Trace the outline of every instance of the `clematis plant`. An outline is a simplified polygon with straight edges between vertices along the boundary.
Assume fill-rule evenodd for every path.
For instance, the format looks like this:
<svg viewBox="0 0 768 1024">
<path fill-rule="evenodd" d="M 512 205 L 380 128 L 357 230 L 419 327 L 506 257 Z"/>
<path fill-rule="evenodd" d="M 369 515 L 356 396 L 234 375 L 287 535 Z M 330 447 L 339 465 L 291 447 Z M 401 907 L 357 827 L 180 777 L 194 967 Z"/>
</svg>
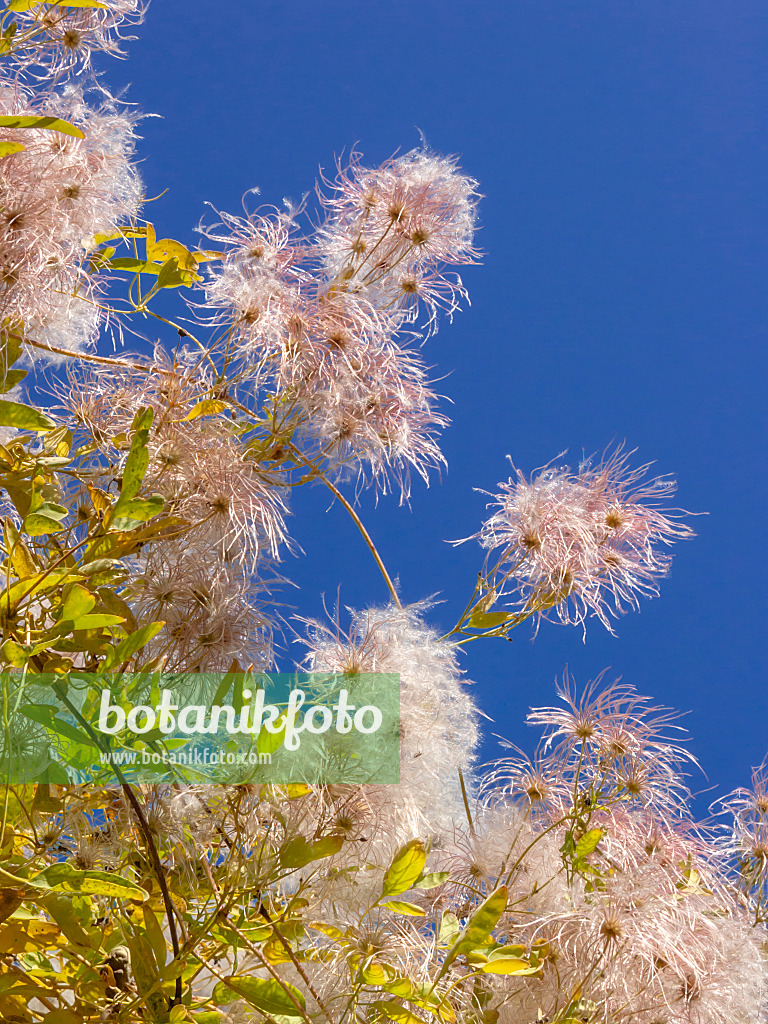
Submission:
<svg viewBox="0 0 768 1024">
<path fill-rule="evenodd" d="M 147 218 L 134 158 L 135 118 L 92 77 L 92 54 L 115 53 L 143 11 L 137 0 L 9 0 L 0 15 L 0 482 L 2 493 L 0 828 L 0 1019 L 10 1022 L 266 1022 L 270 1024 L 535 1024 L 756 1024 L 766 1018 L 766 770 L 718 807 L 734 824 L 700 824 L 692 817 L 688 773 L 696 767 L 670 711 L 602 675 L 580 691 L 566 675 L 557 706 L 533 709 L 529 721 L 544 731 L 533 755 L 507 744 L 508 755 L 492 766 L 477 766 L 481 718 L 460 662 L 461 647 L 549 617 L 583 627 L 591 617 L 603 625 L 654 593 L 670 567 L 669 545 L 693 534 L 681 512 L 664 508 L 674 489 L 668 478 L 649 480 L 621 447 L 572 469 L 554 463 L 528 476 L 515 468 L 474 537 L 486 554 L 465 611 L 448 635 L 434 629 L 422 594 L 405 603 L 356 507 L 361 488 L 410 499 L 412 482 L 445 464 L 438 442 L 446 422 L 420 344 L 468 298 L 457 269 L 480 259 L 474 240 L 480 186 L 454 160 L 421 148 L 369 168 L 356 152 L 318 185 L 314 206 L 215 214 L 199 246 L 169 239 Z M 323 620 L 285 620 L 276 597 L 290 540 L 291 493 L 299 486 L 323 486 L 346 511 L 380 570 L 388 600 Z M 202 712 L 202 687 L 213 678 L 212 703 L 253 738 L 254 770 L 242 776 L 172 771 L 183 742 L 154 724 L 173 709 L 171 684 L 196 695 L 184 708 Z M 321 679 L 336 697 L 327 719 L 304 718 L 305 736 L 323 733 L 309 778 L 272 778 L 263 767 L 284 748 L 287 730 L 253 728 L 244 709 L 278 667 L 302 682 L 302 700 Z M 352 686 L 399 679 L 398 783 L 364 773 L 340 746 L 353 721 Z M 276 636 L 291 634 L 302 650 L 292 665 L 278 662 Z M 176 319 L 155 301 L 161 292 L 180 299 Z M 144 757 L 158 769 L 134 778 L 131 766 Z M 98 730 L 97 707 L 112 714 L 109 729 Z"/>
</svg>

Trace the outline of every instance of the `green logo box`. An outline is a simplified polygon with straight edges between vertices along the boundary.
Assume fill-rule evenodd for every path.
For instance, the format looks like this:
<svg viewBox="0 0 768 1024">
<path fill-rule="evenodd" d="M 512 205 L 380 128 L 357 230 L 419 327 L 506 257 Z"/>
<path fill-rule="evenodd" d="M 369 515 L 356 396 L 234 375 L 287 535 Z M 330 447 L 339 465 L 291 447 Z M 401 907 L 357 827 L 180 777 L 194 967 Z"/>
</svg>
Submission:
<svg viewBox="0 0 768 1024">
<path fill-rule="evenodd" d="M 176 673 L 97 675 L 72 671 L 66 677 L 10 671 L 0 674 L 4 726 L 0 751 L 0 783 L 11 784 L 34 782 L 116 784 L 122 782 L 208 784 L 396 784 L 400 778 L 400 679 L 395 674 L 262 673 L 240 674 Z"/>
</svg>

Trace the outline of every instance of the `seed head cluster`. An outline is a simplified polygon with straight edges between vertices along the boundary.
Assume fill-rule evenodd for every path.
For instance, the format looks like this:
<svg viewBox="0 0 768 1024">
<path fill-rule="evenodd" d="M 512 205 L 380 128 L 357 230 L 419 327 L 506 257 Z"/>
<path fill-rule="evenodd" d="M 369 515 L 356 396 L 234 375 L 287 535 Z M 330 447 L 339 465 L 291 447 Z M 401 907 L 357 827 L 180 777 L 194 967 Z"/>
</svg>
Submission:
<svg viewBox="0 0 768 1024">
<path fill-rule="evenodd" d="M 486 586 L 493 599 L 504 597 L 521 617 L 554 615 L 565 623 L 583 624 L 588 615 L 595 615 L 610 631 L 611 617 L 638 607 L 640 597 L 658 594 L 658 580 L 667 573 L 672 559 L 665 549 L 674 541 L 692 536 L 692 530 L 680 520 L 680 513 L 659 510 L 658 503 L 674 494 L 675 483 L 667 478 L 644 479 L 648 468 L 630 469 L 628 454 L 619 447 L 598 462 L 584 461 L 575 472 L 566 467 L 549 466 L 527 477 L 519 470 L 503 484 L 490 507 L 494 511 L 475 537 L 488 552 Z"/>
</svg>

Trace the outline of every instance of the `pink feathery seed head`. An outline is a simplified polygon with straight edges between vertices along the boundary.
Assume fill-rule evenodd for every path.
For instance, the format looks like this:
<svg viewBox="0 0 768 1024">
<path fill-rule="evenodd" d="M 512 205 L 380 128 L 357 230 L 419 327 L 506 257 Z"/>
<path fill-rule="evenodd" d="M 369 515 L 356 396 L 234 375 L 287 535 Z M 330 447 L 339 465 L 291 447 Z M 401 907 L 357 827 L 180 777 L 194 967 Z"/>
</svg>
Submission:
<svg viewBox="0 0 768 1024">
<path fill-rule="evenodd" d="M 303 377 L 293 379 L 292 391 L 306 415 L 301 434 L 310 446 L 319 450 L 341 474 L 355 472 L 362 481 L 372 480 L 383 493 L 399 487 L 404 502 L 410 493 L 410 471 L 414 470 L 428 483 L 430 468 L 438 468 L 445 462 L 437 443 L 437 434 L 448 422 L 437 407 L 438 398 L 426 384 L 426 369 L 418 354 L 398 347 L 394 342 L 382 346 L 373 338 L 366 343 L 358 338 L 357 343 L 333 355 L 323 346 L 304 348 L 299 358 L 303 360 Z"/>
<path fill-rule="evenodd" d="M 247 454 L 232 432 L 230 422 L 212 418 L 187 420 L 187 415 L 196 403 L 210 395 L 209 383 L 170 360 L 158 349 L 151 373 L 132 369 L 116 372 L 113 367 L 90 369 L 84 373 L 70 373 L 68 382 L 58 384 L 58 393 L 64 405 L 91 436 L 116 472 L 127 455 L 127 438 L 137 409 L 143 406 L 153 408 L 154 416 L 148 444 L 149 464 L 143 485 L 148 493 L 159 493 L 165 500 L 165 508 L 194 527 L 196 539 L 207 541 L 220 557 L 250 562 L 277 559 L 281 545 L 287 541 L 285 518 L 287 511 L 281 478 L 264 472 Z"/>
<path fill-rule="evenodd" d="M 562 759 L 539 746 L 533 757 L 529 757 L 522 749 L 506 740 L 501 740 L 501 745 L 514 753 L 486 767 L 479 786 L 479 796 L 483 805 L 491 807 L 511 801 L 526 808 L 529 819 L 534 823 L 542 821 L 547 824 L 560 820 L 572 805 L 573 795 L 572 780 L 565 773 Z"/>
<path fill-rule="evenodd" d="M 692 537 L 693 531 L 681 521 L 682 511 L 661 511 L 656 503 L 674 493 L 674 483 L 667 478 L 644 479 L 648 466 L 633 470 L 628 465 L 629 456 L 621 446 L 606 453 L 598 464 L 586 459 L 575 473 L 567 467 L 548 466 L 526 478 L 518 468 L 505 484 L 490 506 L 494 512 L 474 537 L 488 550 L 486 585 L 495 597 L 505 596 L 521 615 L 538 619 L 555 614 L 564 623 L 584 624 L 587 615 L 595 615 L 611 631 L 610 617 L 639 606 L 639 597 L 658 594 L 658 580 L 667 573 L 672 559 L 664 548 L 677 540 Z"/>
<path fill-rule="evenodd" d="M 426 327 L 429 334 L 436 330 L 438 310 L 443 309 L 450 317 L 467 294 L 459 278 L 445 276 L 445 265 L 476 262 L 480 254 L 472 247 L 478 198 L 476 182 L 460 173 L 455 159 L 437 156 L 425 150 L 416 150 L 373 169 L 364 168 L 355 152 L 346 166 L 340 166 L 335 182 L 323 181 L 328 193 L 317 190 L 327 218 L 315 234 L 315 256 L 328 288 L 363 295 L 377 308 L 399 314 L 399 324 L 414 323 L 419 319 L 422 303 L 427 313 Z"/>
<path fill-rule="evenodd" d="M 183 547 L 177 543 L 154 544 L 129 590 L 133 610 L 140 621 L 165 621 L 166 627 L 152 642 L 147 651 L 152 657 L 163 657 L 166 670 L 227 671 L 235 657 L 244 665 L 252 665 L 258 670 L 268 670 L 272 663 L 272 626 L 264 611 L 265 602 L 253 577 L 234 565 L 211 557 L 210 547 L 206 545 Z"/>
<path fill-rule="evenodd" d="M 370 251 L 386 232 L 392 236 L 391 244 L 402 253 L 411 253 L 420 261 L 435 260 L 457 263 L 474 261 L 478 254 L 472 247 L 478 199 L 477 182 L 459 172 L 456 158 L 438 156 L 425 149 L 417 149 L 401 156 L 392 158 L 375 169 L 361 166 L 359 154 L 353 154 L 347 166 L 341 167 L 328 196 L 319 191 L 320 201 L 328 212 L 329 225 L 337 224 L 358 229 L 360 256 Z"/>
<path fill-rule="evenodd" d="M 681 714 L 661 706 L 656 706 L 630 686 L 618 679 L 611 683 L 605 681 L 605 671 L 587 685 L 579 696 L 573 677 L 566 671 L 557 691 L 564 707 L 533 708 L 526 719 L 529 724 L 545 727 L 544 749 L 551 748 L 560 756 L 582 760 L 593 758 L 598 765 L 632 763 L 633 758 L 647 758 L 674 767 L 685 763 L 696 764 L 695 757 L 678 743 L 680 738 L 671 734 L 684 731 L 674 724 Z"/>
<path fill-rule="evenodd" d="M 93 52 L 105 52 L 115 56 L 123 56 L 119 44 L 134 37 L 123 35 L 123 27 L 136 25 L 142 21 L 146 8 L 145 0 L 103 0 L 97 6 L 80 9 L 53 5 L 36 5 L 29 10 L 15 12 L 17 30 L 10 58 L 22 72 L 28 71 L 36 79 L 58 78 L 69 72 L 90 68 Z"/>
<path fill-rule="evenodd" d="M 3 158 L 0 169 L 0 319 L 23 323 L 26 335 L 42 344 L 52 344 L 71 350 L 81 350 L 93 342 L 107 315 L 98 302 L 99 289 L 87 269 L 86 259 L 98 233 L 112 233 L 117 225 L 136 215 L 141 201 L 141 184 L 131 163 L 134 145 L 133 122 L 103 96 L 97 108 L 87 106 L 81 88 L 67 87 L 60 93 L 33 94 L 19 85 L 0 84 L 0 111 L 5 114 L 58 116 L 79 126 L 86 136 L 82 140 L 43 129 L 21 130 L 0 128 L 0 140 L 20 143 L 26 148 Z"/>
<path fill-rule="evenodd" d="M 768 765 L 765 761 L 761 766 L 753 769 L 750 787 L 746 788 L 742 787 L 717 802 L 720 809 L 732 815 L 738 824 L 749 825 L 768 825 Z"/>
<path fill-rule="evenodd" d="M 232 215 L 212 207 L 219 218 L 218 222 L 212 225 L 201 224 L 198 229 L 205 237 L 223 248 L 223 255 L 226 263 L 241 265 L 252 272 L 261 270 L 279 274 L 292 272 L 302 276 L 301 265 L 307 249 L 306 244 L 296 237 L 298 210 L 281 210 L 271 207 L 262 207 L 254 211 L 249 211 L 246 206 L 244 216 Z M 257 190 L 252 190 L 245 195 L 257 194 Z"/>
</svg>

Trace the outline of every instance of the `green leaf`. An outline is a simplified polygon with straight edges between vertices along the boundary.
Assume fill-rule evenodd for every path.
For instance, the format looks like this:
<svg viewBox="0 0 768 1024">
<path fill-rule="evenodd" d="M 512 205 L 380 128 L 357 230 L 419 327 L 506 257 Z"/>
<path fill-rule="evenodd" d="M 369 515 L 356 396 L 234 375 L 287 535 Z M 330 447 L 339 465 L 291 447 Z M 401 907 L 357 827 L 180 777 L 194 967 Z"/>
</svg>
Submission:
<svg viewBox="0 0 768 1024">
<path fill-rule="evenodd" d="M 297 1008 L 296 1002 L 304 1011 L 306 1007 L 305 998 L 299 990 L 285 980 L 280 983 L 272 979 L 238 976 L 231 976 L 216 984 L 212 994 L 213 1001 L 221 1005 L 232 1003 L 237 999 L 243 999 L 257 1009 L 271 1015 L 279 1015 L 292 1018 L 302 1018 L 302 1012 Z M 288 991 L 292 994 L 296 1003 L 289 996 Z"/>
<path fill-rule="evenodd" d="M 51 502 L 43 502 L 32 512 L 26 517 L 22 525 L 22 531 L 31 536 L 39 536 L 60 531 L 66 528 L 62 523 L 68 514 L 68 510 L 64 507 Z"/>
<path fill-rule="evenodd" d="M 398 913 L 408 916 L 413 916 L 422 917 L 426 916 L 424 911 L 421 907 L 406 901 L 396 900 L 392 900 L 378 904 L 381 906 Z"/>
<path fill-rule="evenodd" d="M 444 973 L 450 964 L 458 955 L 472 950 L 476 947 L 486 944 L 492 932 L 506 908 L 508 897 L 508 891 L 506 886 L 500 886 L 485 899 L 474 911 L 446 956 L 440 973 Z"/>
<path fill-rule="evenodd" d="M 426 860 L 426 850 L 422 840 L 414 839 L 401 848 L 396 854 L 385 875 L 383 886 L 383 897 L 400 894 L 410 889 L 422 873 Z"/>
<path fill-rule="evenodd" d="M 0 141 L 0 158 L 25 150 L 26 148 L 22 143 L 11 141 Z"/>
<path fill-rule="evenodd" d="M 281 846 L 278 852 L 281 867 L 294 869 L 302 867 L 313 861 L 330 856 L 338 852 L 343 844 L 343 836 L 335 835 L 322 838 L 314 842 L 309 842 L 303 837 L 299 836 L 289 840 Z"/>
<path fill-rule="evenodd" d="M 115 515 L 109 522 L 110 529 L 122 532 L 130 532 L 145 522 L 162 512 L 165 501 L 161 495 L 156 494 L 147 499 L 132 498 L 125 502 L 119 501 L 115 507 L 115 512 L 119 511 L 119 515 Z"/>
<path fill-rule="evenodd" d="M 39 432 L 47 432 L 56 428 L 56 423 L 49 417 L 40 411 L 27 405 L 10 401 L 5 399 L 0 399 L 0 426 L 9 426 L 24 430 Z"/>
<path fill-rule="evenodd" d="M 22 129 L 47 129 L 81 139 L 85 137 L 83 132 L 73 124 L 59 118 L 48 116 L 23 116 L 5 115 L 0 117 L 0 127 Z M 9 9 L 14 10 L 13 5 Z"/>
<path fill-rule="evenodd" d="M 151 623 L 132 633 L 117 646 L 110 649 L 107 656 L 100 667 L 100 672 L 110 669 L 117 665 L 129 660 L 132 656 L 144 647 L 155 636 L 160 632 L 165 625 L 164 621 Z"/>
<path fill-rule="evenodd" d="M 386 1000 L 373 1004 L 382 1010 L 389 1019 L 399 1024 L 424 1024 L 423 1020 L 414 1014 L 399 1003 L 393 1000 Z"/>
<path fill-rule="evenodd" d="M 442 886 L 450 877 L 450 872 L 436 872 L 424 875 L 414 883 L 413 888 L 428 890 Z"/>
<path fill-rule="evenodd" d="M 580 859 L 586 857 L 594 851 L 599 843 L 603 835 L 603 830 L 596 828 L 588 830 L 576 843 L 575 848 L 576 859 Z"/>
<path fill-rule="evenodd" d="M 82 871 L 73 867 L 68 863 L 56 863 L 48 867 L 31 881 L 42 880 L 55 891 L 85 893 L 117 898 L 144 901 L 149 898 L 149 893 L 138 885 L 116 874 L 95 870 Z"/>
<path fill-rule="evenodd" d="M 84 731 L 77 728 L 65 720 L 56 717 L 56 708 L 51 705 L 27 705 L 19 708 L 20 713 L 27 718 L 64 737 L 78 744 L 82 744 L 98 749 L 102 749 Z"/>
<path fill-rule="evenodd" d="M 0 382 L 0 393 L 5 394 L 22 381 L 27 375 L 27 371 L 14 369 L 9 369 Z"/>
<path fill-rule="evenodd" d="M 482 629 L 496 628 L 501 625 L 512 617 L 509 612 L 484 612 L 475 610 L 470 617 L 468 624 L 471 628 Z"/>
</svg>

